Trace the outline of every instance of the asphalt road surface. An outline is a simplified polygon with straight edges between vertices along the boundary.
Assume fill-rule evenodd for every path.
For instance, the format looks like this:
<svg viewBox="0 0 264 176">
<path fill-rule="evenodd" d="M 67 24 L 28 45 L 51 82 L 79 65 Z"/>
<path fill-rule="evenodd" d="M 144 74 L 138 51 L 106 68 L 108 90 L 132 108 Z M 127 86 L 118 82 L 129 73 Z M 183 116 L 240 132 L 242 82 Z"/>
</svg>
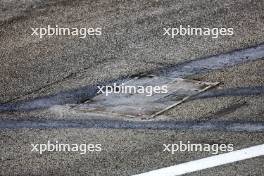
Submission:
<svg viewBox="0 0 264 176">
<path fill-rule="evenodd" d="M 263 144 L 264 120 L 264 57 L 263 53 L 264 33 L 264 0 L 222 0 L 218 1 L 206 0 L 193 1 L 189 0 L 142 1 L 78 0 L 71 1 L 65 0 L 0 0 L 0 137 L 1 175 L 134 175 L 215 155 L 207 151 L 189 151 L 172 153 L 164 150 L 164 144 L 188 143 L 203 144 L 232 144 L 235 150 Z M 128 79 L 146 73 L 169 74 L 186 79 L 210 82 L 219 82 L 219 85 L 187 100 L 153 119 L 145 120 L 120 116 L 92 116 L 75 108 L 97 93 L 94 85 Z M 264 175 L 264 156 L 246 160 L 190 173 L 185 175 L 247 176 L 251 175 L 260 176 Z M 73 36 L 46 36 L 42 38 L 32 35 L 31 28 L 45 27 L 49 25 L 57 25 L 65 27 L 102 27 L 102 36 L 89 36 L 83 39 Z M 216 40 L 209 36 L 181 36 L 173 39 L 163 35 L 165 27 L 178 27 L 179 25 L 215 28 L 225 27 L 234 29 L 234 36 L 219 36 Z M 32 144 L 47 144 L 48 141 L 70 144 L 94 143 L 101 144 L 102 150 L 98 152 L 89 152 L 85 154 L 71 151 L 63 152 L 45 152 L 41 154 L 32 150 Z"/>
</svg>

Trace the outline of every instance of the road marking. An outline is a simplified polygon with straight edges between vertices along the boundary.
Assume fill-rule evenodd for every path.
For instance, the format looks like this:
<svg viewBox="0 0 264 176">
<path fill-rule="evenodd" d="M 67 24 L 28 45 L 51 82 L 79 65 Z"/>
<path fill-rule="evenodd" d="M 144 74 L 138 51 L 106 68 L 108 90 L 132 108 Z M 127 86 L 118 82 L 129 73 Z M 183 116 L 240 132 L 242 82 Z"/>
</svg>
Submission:
<svg viewBox="0 0 264 176">
<path fill-rule="evenodd" d="M 176 176 L 192 172 L 201 170 L 218 166 L 239 161 L 264 155 L 264 144 L 261 145 L 259 145 L 239 150 L 223 154 L 213 156 L 201 159 L 188 162 L 173 166 L 160 169 L 140 174 L 134 176 Z"/>
</svg>

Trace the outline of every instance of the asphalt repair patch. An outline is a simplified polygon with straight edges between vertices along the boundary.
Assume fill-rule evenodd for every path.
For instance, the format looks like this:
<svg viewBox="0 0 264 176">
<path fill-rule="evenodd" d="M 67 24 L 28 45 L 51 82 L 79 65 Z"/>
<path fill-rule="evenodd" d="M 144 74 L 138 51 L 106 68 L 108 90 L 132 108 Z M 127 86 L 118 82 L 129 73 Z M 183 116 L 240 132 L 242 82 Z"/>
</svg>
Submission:
<svg viewBox="0 0 264 176">
<path fill-rule="evenodd" d="M 176 106 L 182 103 L 188 99 L 215 86 L 219 84 L 219 82 L 206 82 L 191 80 L 180 78 L 163 77 L 159 76 L 152 75 L 148 75 L 141 77 L 137 77 L 124 83 L 126 85 L 131 85 L 138 86 L 136 85 L 147 86 L 160 86 L 167 85 L 167 93 L 157 93 L 147 97 L 146 93 L 141 94 L 137 93 L 131 94 L 110 94 L 107 96 L 104 94 L 100 94 L 90 99 L 84 103 L 74 106 L 68 110 L 77 113 L 84 113 L 88 116 L 121 116 L 130 118 L 143 119 L 151 119 Z M 57 109 L 53 109 L 53 111 Z"/>
</svg>

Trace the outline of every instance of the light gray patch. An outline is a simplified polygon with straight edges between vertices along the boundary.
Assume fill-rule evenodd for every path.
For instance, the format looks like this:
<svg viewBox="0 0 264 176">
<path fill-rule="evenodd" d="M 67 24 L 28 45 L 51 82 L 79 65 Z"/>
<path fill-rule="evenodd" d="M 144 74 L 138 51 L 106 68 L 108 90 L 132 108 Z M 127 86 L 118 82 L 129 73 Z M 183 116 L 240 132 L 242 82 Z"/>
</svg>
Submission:
<svg viewBox="0 0 264 176">
<path fill-rule="evenodd" d="M 102 94 L 97 95 L 86 103 L 81 104 L 72 109 L 77 112 L 85 112 L 88 116 L 90 112 L 91 113 L 99 114 L 120 115 L 134 118 L 138 117 L 146 119 L 147 118 L 154 117 L 161 114 L 165 111 L 177 105 L 182 103 L 189 98 L 202 92 L 212 87 L 217 85 L 218 83 L 205 82 L 190 80 L 179 78 L 175 78 L 156 76 L 147 76 L 145 77 L 135 78 L 124 83 L 124 85 L 137 86 L 160 86 L 167 85 L 167 93 L 155 93 L 151 96 L 147 96 L 146 92 L 141 94 L 139 93 L 128 94 L 124 93 L 113 93 L 108 95 Z"/>
</svg>

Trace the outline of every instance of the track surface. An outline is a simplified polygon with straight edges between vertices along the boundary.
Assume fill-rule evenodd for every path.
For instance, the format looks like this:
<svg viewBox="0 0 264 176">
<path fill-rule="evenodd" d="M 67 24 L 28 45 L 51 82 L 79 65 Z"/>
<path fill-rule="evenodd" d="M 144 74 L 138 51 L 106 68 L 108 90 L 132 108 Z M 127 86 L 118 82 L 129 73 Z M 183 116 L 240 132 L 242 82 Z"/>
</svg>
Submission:
<svg viewBox="0 0 264 176">
<path fill-rule="evenodd" d="M 133 175 L 210 156 L 210 152 L 179 152 L 174 154 L 163 152 L 163 144 L 172 144 L 182 142 L 218 144 L 233 144 L 236 150 L 264 143 L 263 134 L 263 110 L 264 104 L 263 85 L 264 70 L 263 53 L 264 32 L 263 13 L 264 1 L 260 0 L 176 0 L 152 1 L 138 0 L 134 1 L 96 0 L 10 0 L 0 2 L 0 114 L 1 168 L 0 175 Z M 61 116 L 47 109 L 56 105 L 67 106 L 67 103 L 80 103 L 95 95 L 94 85 L 126 79 L 140 74 L 153 73 L 166 74 L 204 81 L 221 82 L 219 88 L 210 90 L 175 108 L 165 114 L 166 118 L 160 117 L 154 122 L 128 122 L 123 119 L 89 119 L 85 114 L 70 116 L 66 114 Z M 103 36 L 96 38 L 81 39 L 73 37 L 55 37 L 39 39 L 30 35 L 30 27 L 43 27 L 50 24 L 71 27 L 90 27 L 99 26 L 103 28 Z M 208 176 L 245 176 L 252 175 L 263 176 L 264 157 L 252 159 L 189 174 L 193 176 L 203 175 Z M 162 35 L 164 27 L 176 27 L 180 25 L 199 27 L 233 27 L 235 32 L 233 36 L 214 39 L 207 37 L 180 37 L 172 39 Z M 47 143 L 48 140 L 66 143 L 102 143 L 103 152 L 83 155 L 70 152 L 59 152 L 39 154 L 31 152 L 31 143 Z M 250 53 L 231 55 L 250 47 L 254 47 Z"/>
</svg>

